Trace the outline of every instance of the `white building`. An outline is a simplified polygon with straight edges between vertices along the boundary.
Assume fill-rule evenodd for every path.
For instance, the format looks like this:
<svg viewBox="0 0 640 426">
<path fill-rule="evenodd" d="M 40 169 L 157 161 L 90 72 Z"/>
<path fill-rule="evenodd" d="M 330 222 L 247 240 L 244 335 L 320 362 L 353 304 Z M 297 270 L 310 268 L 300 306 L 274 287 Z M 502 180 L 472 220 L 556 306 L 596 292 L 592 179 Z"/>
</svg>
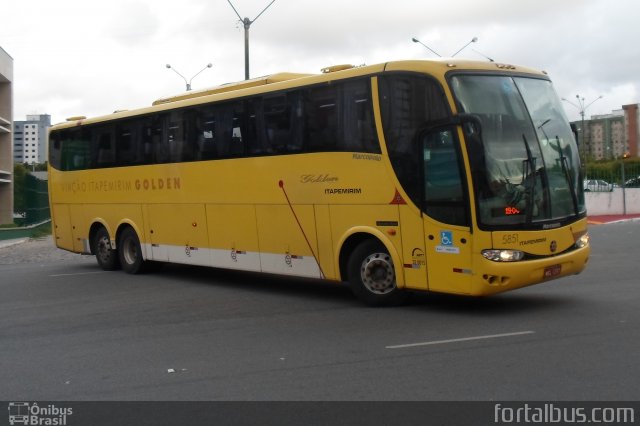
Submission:
<svg viewBox="0 0 640 426">
<path fill-rule="evenodd" d="M 12 125 L 13 93 L 12 87 L 13 73 L 13 60 L 0 46 L 0 224 L 13 223 L 13 166 L 12 143 L 11 133 Z"/>
<path fill-rule="evenodd" d="M 26 121 L 14 121 L 14 137 L 13 154 L 14 163 L 23 163 L 27 164 L 38 163 L 44 163 L 47 158 L 47 131 L 51 124 L 51 119 L 50 115 L 42 114 L 44 115 L 28 115 Z"/>
</svg>

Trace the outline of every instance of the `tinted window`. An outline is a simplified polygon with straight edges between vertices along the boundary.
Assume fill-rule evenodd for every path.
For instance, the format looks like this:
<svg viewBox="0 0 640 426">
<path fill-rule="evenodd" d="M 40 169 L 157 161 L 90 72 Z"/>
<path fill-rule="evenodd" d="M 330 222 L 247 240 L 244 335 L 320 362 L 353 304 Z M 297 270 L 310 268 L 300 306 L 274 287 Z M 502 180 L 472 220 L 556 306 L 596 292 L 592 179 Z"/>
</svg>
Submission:
<svg viewBox="0 0 640 426">
<path fill-rule="evenodd" d="M 423 76 L 407 74 L 390 74 L 380 78 L 382 121 L 389 156 L 399 181 L 412 200 L 418 205 L 422 204 L 421 189 L 422 185 L 421 144 L 417 139 L 421 131 L 445 121 L 449 118 L 449 111 L 444 93 L 436 81 Z"/>
<path fill-rule="evenodd" d="M 305 137 L 305 151 L 309 152 L 324 151 L 346 151 L 380 153 L 380 147 L 376 136 L 369 83 L 368 79 L 352 80 L 305 90 L 304 95 Z"/>
<path fill-rule="evenodd" d="M 381 153 L 375 127 L 369 78 L 328 83 L 320 86 L 252 97 L 230 102 L 178 109 L 95 125 L 86 125 L 78 128 L 52 132 L 51 158 L 53 166 L 67 170 L 80 168 L 125 166 L 145 164 L 209 160 L 241 157 L 311 152 L 344 151 Z M 74 154 L 75 159 L 65 158 Z M 81 146 L 84 151 L 79 155 Z"/>
<path fill-rule="evenodd" d="M 444 223 L 459 225 L 468 225 L 467 207 L 462 176 L 463 170 L 460 153 L 454 130 L 449 128 L 435 130 L 426 134 L 422 140 L 425 182 L 424 187 L 425 212 L 431 217 Z"/>
<path fill-rule="evenodd" d="M 340 112 L 340 105 L 338 88 L 330 86 L 325 86 L 306 90 L 304 94 L 305 130 L 305 151 L 310 152 L 336 150 L 341 136 L 338 131 L 339 124 L 338 119 Z"/>
<path fill-rule="evenodd" d="M 375 131 L 375 123 L 373 117 L 373 112 L 368 80 L 364 80 L 353 81 L 345 83 L 344 90 L 344 132 L 343 147 L 345 151 L 368 152 L 380 153 L 380 149 Z"/>
<path fill-rule="evenodd" d="M 93 131 L 92 146 L 96 148 L 93 164 L 98 168 L 105 167 L 110 167 L 116 165 L 116 150 L 114 126 L 112 125 L 103 125 Z"/>
<path fill-rule="evenodd" d="M 218 157 L 216 130 L 216 117 L 213 106 L 206 106 L 196 109 L 194 128 L 196 151 L 196 160 L 210 160 Z"/>
<path fill-rule="evenodd" d="M 52 166 L 60 170 L 68 171 L 85 169 L 91 167 L 90 136 L 84 129 L 78 128 L 62 130 L 61 131 L 51 135 L 50 146 L 50 161 Z"/>
<path fill-rule="evenodd" d="M 118 165 L 136 165 L 145 163 L 144 146 L 142 139 L 143 135 L 143 123 L 139 120 L 128 120 L 120 123 L 116 126 L 116 157 Z"/>
</svg>

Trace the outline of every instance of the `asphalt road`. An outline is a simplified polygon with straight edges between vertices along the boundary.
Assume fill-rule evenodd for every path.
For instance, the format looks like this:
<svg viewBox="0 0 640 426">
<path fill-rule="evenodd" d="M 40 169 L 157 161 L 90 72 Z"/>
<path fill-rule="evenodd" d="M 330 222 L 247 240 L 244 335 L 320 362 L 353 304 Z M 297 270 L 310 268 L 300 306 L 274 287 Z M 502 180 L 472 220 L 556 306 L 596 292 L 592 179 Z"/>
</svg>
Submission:
<svg viewBox="0 0 640 426">
<path fill-rule="evenodd" d="M 408 306 L 378 309 L 361 306 L 346 288 L 323 282 L 169 265 L 159 273 L 138 276 L 100 271 L 94 259 L 53 249 L 50 241 L 32 241 L 0 250 L 0 400 L 42 400 L 91 401 L 114 400 L 335 400 L 640 400 L 640 280 L 638 274 L 640 223 L 632 222 L 591 227 L 593 250 L 588 268 L 584 274 L 484 299 L 474 299 L 436 295 L 417 295 Z"/>
</svg>

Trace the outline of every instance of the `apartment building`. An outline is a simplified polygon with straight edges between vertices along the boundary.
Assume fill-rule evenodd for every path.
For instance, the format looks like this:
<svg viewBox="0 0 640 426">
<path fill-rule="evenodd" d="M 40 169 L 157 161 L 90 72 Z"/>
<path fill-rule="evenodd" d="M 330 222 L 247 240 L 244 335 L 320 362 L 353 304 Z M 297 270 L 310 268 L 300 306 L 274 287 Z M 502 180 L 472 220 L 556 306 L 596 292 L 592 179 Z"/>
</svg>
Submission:
<svg viewBox="0 0 640 426">
<path fill-rule="evenodd" d="M 28 115 L 26 121 L 14 121 L 14 127 L 13 136 L 14 140 L 13 153 L 13 158 L 15 163 L 23 163 L 27 164 L 40 163 L 44 163 L 47 158 L 47 131 L 51 124 L 51 119 L 50 115 L 43 114 L 41 115 Z"/>
<path fill-rule="evenodd" d="M 620 158 L 626 155 L 637 157 L 640 151 L 640 130 L 639 126 L 640 118 L 638 104 L 625 105 L 619 110 L 615 110 L 608 114 L 592 116 L 589 120 L 584 120 L 584 135 L 582 131 L 583 123 L 579 121 L 573 122 L 579 130 L 580 151 L 584 158 L 595 160 Z"/>
<path fill-rule="evenodd" d="M 13 174 L 12 131 L 13 97 L 13 90 L 12 86 L 13 74 L 13 58 L 5 51 L 0 46 L 0 224 L 13 223 Z"/>
</svg>

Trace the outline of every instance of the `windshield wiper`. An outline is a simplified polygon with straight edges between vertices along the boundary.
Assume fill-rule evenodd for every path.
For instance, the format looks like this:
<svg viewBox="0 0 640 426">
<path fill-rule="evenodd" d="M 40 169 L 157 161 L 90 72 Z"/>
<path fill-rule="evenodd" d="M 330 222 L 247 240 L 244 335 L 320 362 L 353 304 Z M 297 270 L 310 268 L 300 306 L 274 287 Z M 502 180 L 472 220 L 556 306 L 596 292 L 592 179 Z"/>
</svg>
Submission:
<svg viewBox="0 0 640 426">
<path fill-rule="evenodd" d="M 561 147 L 559 136 L 556 135 L 556 146 L 558 154 L 560 158 L 560 163 L 562 171 L 569 186 L 570 191 L 575 214 L 579 214 L 578 202 L 575 185 L 573 180 L 569 172 L 568 161 L 567 157 L 565 156 Z M 546 139 L 550 142 L 550 140 L 543 127 L 553 119 L 549 118 L 542 123 L 538 128 L 538 129 L 542 131 Z"/>
</svg>

